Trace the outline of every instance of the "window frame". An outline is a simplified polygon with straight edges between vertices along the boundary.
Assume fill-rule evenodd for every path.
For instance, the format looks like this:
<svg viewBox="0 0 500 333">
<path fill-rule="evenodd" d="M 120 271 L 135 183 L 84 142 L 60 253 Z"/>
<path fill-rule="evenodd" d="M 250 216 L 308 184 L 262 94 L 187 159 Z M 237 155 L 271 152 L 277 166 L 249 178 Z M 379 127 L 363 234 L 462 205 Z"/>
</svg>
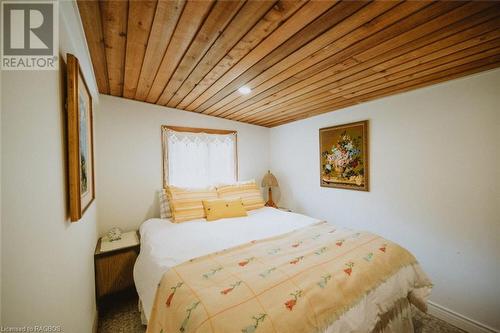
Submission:
<svg viewBox="0 0 500 333">
<path fill-rule="evenodd" d="M 235 178 L 237 182 L 239 178 L 238 175 L 239 174 L 238 167 L 238 138 L 236 130 L 228 130 L 216 129 L 200 128 L 177 126 L 165 125 L 161 125 L 161 132 L 162 154 L 162 181 L 164 190 L 169 185 L 168 178 L 169 174 L 168 169 L 168 147 L 166 135 L 167 131 L 170 130 L 178 132 L 200 133 L 213 134 L 218 134 L 222 135 L 233 134 L 235 135 Z"/>
</svg>

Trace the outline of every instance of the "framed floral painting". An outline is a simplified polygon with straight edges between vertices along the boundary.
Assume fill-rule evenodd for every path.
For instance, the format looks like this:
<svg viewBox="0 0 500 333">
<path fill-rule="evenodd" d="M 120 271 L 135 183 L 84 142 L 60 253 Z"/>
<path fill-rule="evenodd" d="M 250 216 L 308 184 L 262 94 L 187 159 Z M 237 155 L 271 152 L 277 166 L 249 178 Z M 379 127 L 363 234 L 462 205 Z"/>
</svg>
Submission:
<svg viewBox="0 0 500 333">
<path fill-rule="evenodd" d="M 327 187 L 367 191 L 369 190 L 368 138 L 368 120 L 325 128 L 319 129 L 320 161 L 320 186 Z"/>
<path fill-rule="evenodd" d="M 94 173 L 93 134 L 92 103 L 92 98 L 79 66 L 78 59 L 71 54 L 67 54 L 67 99 L 68 153 L 69 200 L 70 218 L 72 222 L 80 220 L 86 210 L 95 198 Z"/>
</svg>

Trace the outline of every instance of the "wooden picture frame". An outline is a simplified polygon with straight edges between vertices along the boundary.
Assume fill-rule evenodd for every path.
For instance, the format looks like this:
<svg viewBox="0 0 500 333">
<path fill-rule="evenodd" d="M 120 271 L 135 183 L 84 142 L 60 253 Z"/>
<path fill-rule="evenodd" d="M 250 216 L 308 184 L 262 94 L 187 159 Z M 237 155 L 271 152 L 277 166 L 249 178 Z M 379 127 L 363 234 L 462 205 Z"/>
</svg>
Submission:
<svg viewBox="0 0 500 333">
<path fill-rule="evenodd" d="M 320 180 L 320 186 L 325 187 L 365 191 L 369 191 L 369 169 L 368 120 L 322 128 L 319 130 Z"/>
<path fill-rule="evenodd" d="M 78 58 L 71 54 L 67 54 L 67 131 L 69 194 L 69 200 L 70 220 L 73 222 L 80 220 L 83 215 L 95 198 L 94 169 L 93 128 L 93 113 L 92 97 L 79 66 Z"/>
<path fill-rule="evenodd" d="M 233 130 L 210 129 L 204 128 L 196 128 L 179 126 L 161 125 L 162 161 L 162 180 L 163 188 L 165 188 L 169 185 L 168 176 L 168 151 L 166 143 L 167 139 L 166 135 L 168 130 L 179 132 L 201 133 L 226 135 L 227 134 L 234 134 L 235 138 L 235 179 L 238 180 L 238 146 L 237 131 Z"/>
</svg>

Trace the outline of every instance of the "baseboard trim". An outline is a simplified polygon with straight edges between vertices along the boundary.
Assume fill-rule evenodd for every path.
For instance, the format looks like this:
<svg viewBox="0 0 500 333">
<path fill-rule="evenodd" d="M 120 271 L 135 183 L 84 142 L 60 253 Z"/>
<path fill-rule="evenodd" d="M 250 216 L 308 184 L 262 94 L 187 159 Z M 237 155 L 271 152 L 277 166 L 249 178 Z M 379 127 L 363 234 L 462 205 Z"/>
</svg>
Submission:
<svg viewBox="0 0 500 333">
<path fill-rule="evenodd" d="M 449 309 L 428 300 L 428 305 L 429 313 L 434 316 L 455 326 L 467 332 L 472 333 L 500 333 L 500 331 L 455 312 Z"/>
</svg>

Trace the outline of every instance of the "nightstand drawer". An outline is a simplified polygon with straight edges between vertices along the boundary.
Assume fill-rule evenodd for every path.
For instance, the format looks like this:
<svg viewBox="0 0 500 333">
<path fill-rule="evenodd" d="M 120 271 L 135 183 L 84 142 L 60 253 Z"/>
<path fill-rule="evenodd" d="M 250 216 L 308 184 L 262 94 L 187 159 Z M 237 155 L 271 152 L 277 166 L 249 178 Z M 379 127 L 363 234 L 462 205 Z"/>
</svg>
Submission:
<svg viewBox="0 0 500 333">
<path fill-rule="evenodd" d="M 136 249 L 132 248 L 118 253 L 114 252 L 102 255 L 95 258 L 96 288 L 97 297 L 101 297 L 116 292 L 121 291 L 134 286 L 133 275 L 133 269 L 138 253 Z"/>
</svg>

